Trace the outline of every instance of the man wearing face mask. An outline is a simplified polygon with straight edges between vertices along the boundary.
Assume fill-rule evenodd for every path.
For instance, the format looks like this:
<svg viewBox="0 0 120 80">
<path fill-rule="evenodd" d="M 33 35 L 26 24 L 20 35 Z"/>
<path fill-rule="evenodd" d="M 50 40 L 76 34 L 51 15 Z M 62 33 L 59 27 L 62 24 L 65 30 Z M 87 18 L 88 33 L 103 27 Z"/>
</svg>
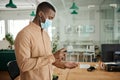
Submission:
<svg viewBox="0 0 120 80">
<path fill-rule="evenodd" d="M 68 68 L 70 69 L 74 68 L 78 66 L 78 64 L 73 62 L 67 62 L 63 61 L 64 57 L 65 57 L 66 49 L 64 48 L 61 49 L 56 52 L 57 53 L 52 54 L 51 49 L 51 44 L 50 39 L 47 32 L 44 30 L 52 25 L 52 21 L 55 16 L 55 12 L 56 12 L 54 8 L 50 3 L 46 2 L 43 2 L 39 4 L 37 8 L 36 15 L 33 21 L 27 26 L 19 32 L 16 38 L 15 43 L 15 52 L 16 58 L 20 71 L 20 80 L 52 80 L 52 76 L 53 68 L 52 70 L 53 65 L 59 68 L 66 69 L 64 68 Z"/>
</svg>

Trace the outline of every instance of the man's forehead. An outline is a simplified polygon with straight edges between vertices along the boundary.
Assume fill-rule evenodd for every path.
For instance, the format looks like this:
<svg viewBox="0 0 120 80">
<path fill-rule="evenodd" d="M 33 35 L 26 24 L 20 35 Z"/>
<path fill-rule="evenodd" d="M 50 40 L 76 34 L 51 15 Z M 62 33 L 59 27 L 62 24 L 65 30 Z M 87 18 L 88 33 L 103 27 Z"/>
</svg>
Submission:
<svg viewBox="0 0 120 80">
<path fill-rule="evenodd" d="M 55 12 L 51 9 L 49 9 L 45 14 L 49 16 L 54 17 L 55 16 Z"/>
<path fill-rule="evenodd" d="M 47 15 L 48 14 L 55 14 L 55 12 L 51 9 L 49 9 L 45 11 Z"/>
</svg>

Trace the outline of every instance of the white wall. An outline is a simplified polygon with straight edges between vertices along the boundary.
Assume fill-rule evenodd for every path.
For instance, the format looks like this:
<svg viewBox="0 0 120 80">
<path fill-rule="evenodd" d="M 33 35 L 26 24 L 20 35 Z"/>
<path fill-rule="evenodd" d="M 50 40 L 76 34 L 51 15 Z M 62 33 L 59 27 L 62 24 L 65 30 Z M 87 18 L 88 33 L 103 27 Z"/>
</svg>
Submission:
<svg viewBox="0 0 120 80">
<path fill-rule="evenodd" d="M 8 41 L 7 40 L 3 40 L 1 41 L 0 42 L 0 49 L 8 49 L 9 47 L 8 46 L 10 45 Z"/>
<path fill-rule="evenodd" d="M 0 21 L 2 19 L 6 20 L 13 19 L 29 19 L 30 17 L 31 12 L 35 10 L 9 10 L 5 11 L 7 10 L 3 10 L 1 11 L 0 12 Z"/>
</svg>

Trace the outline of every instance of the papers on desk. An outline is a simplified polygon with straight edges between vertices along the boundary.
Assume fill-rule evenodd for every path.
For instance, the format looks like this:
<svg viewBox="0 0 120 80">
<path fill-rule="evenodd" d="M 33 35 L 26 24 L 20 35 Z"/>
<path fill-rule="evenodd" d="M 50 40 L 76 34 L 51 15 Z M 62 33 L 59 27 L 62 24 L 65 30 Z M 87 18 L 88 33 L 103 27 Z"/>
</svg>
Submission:
<svg viewBox="0 0 120 80">
<path fill-rule="evenodd" d="M 91 66 L 88 64 L 80 64 L 80 68 L 89 68 Z"/>
<path fill-rule="evenodd" d="M 117 64 L 114 62 L 104 62 L 104 64 Z"/>
</svg>

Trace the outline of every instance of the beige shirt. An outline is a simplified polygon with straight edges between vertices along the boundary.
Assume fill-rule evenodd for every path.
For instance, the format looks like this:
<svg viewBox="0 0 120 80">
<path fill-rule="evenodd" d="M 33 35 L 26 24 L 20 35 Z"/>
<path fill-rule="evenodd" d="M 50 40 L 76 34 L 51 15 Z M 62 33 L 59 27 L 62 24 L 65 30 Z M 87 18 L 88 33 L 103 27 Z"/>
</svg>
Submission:
<svg viewBox="0 0 120 80">
<path fill-rule="evenodd" d="M 15 43 L 15 53 L 17 62 L 20 69 L 20 79 L 23 80 L 52 80 L 52 64 L 55 60 L 55 59 L 51 51 L 51 44 L 50 39 L 46 31 L 41 29 L 40 26 L 37 25 L 32 22 L 30 22 L 30 24 L 24 28 L 24 29 L 19 32 L 16 38 Z"/>
</svg>

